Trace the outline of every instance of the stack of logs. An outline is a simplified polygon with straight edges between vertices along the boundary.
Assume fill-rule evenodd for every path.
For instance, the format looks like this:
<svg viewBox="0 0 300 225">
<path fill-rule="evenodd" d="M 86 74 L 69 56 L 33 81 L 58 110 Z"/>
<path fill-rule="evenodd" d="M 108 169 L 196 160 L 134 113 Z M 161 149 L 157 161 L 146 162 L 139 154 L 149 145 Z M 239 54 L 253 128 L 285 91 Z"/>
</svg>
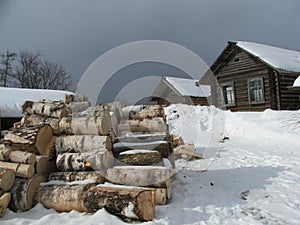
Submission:
<svg viewBox="0 0 300 225">
<path fill-rule="evenodd" d="M 25 102 L 23 107 L 24 119 L 4 136 L 5 146 L 1 149 L 0 168 L 4 168 L 0 175 L 0 210 L 8 205 L 10 209 L 26 211 L 38 202 L 48 208 L 52 208 L 60 212 L 68 212 L 72 210 L 92 213 L 104 207 L 108 212 L 127 220 L 151 221 L 155 215 L 155 205 L 166 204 L 171 197 L 171 179 L 173 175 L 174 159 L 172 137 L 168 132 L 162 106 L 138 106 L 122 108 L 121 104 L 117 103 L 97 105 L 92 107 L 85 97 L 74 95 L 67 95 L 63 101 L 55 101 Z M 5 177 L 9 177 L 10 182 L 3 182 Z M 5 176 L 5 171 L 12 174 Z"/>
</svg>

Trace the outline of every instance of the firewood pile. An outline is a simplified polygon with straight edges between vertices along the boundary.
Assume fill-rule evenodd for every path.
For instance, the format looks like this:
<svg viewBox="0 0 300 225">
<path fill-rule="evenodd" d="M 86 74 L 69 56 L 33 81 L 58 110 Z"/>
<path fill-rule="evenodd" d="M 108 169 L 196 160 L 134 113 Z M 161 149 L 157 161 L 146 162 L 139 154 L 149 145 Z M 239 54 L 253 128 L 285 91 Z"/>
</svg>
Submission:
<svg viewBox="0 0 300 225">
<path fill-rule="evenodd" d="M 109 212 L 126 220 L 151 221 L 155 216 L 155 205 L 167 204 L 171 196 L 171 178 L 174 174 L 173 136 L 169 134 L 165 119 L 163 108 L 155 105 L 147 106 L 132 106 L 124 107 L 118 102 L 93 106 L 92 107 L 86 97 L 77 95 L 66 95 L 63 101 L 55 101 L 25 102 L 22 107 L 24 117 L 20 123 L 15 124 L 4 137 L 4 144 L 0 150 L 0 216 L 4 215 L 6 209 L 26 211 L 32 208 L 36 203 L 40 203 L 59 212 L 67 212 L 74 210 L 81 212 L 93 213 L 104 207 Z"/>
</svg>

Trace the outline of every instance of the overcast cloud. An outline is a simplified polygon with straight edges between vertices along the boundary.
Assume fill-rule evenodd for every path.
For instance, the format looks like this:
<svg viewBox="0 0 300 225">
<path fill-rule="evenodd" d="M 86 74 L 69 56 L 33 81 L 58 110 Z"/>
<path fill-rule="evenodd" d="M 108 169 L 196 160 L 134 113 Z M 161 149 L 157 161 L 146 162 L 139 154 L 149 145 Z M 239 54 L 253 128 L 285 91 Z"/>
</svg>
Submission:
<svg viewBox="0 0 300 225">
<path fill-rule="evenodd" d="M 97 58 L 107 51 L 119 45 L 133 41 L 154 39 L 173 42 L 189 48 L 197 54 L 210 66 L 226 45 L 228 40 L 245 40 L 268 44 L 289 49 L 300 50 L 300 31 L 299 27 L 300 15 L 300 0 L 253 0 L 249 1 L 233 0 L 189 0 L 185 1 L 177 0 L 158 1 L 154 0 L 121 0 L 117 1 L 85 0 L 0 0 L 0 52 L 7 50 L 14 51 L 21 49 L 41 52 L 49 59 L 61 62 L 77 83 L 88 66 Z M 104 91 L 103 99 L 110 101 L 112 96 L 116 95 L 121 86 L 141 76 L 150 75 L 169 75 L 184 76 L 182 72 L 164 65 L 149 63 L 142 65 L 132 65 L 118 72 L 111 80 Z M 114 82 L 114 89 L 110 88 Z"/>
</svg>

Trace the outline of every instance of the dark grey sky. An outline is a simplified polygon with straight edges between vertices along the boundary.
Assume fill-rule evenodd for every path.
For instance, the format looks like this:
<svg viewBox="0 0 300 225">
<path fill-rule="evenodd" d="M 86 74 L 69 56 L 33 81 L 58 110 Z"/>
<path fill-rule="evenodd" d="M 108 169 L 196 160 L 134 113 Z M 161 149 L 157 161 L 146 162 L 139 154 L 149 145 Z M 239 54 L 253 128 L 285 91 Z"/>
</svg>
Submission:
<svg viewBox="0 0 300 225">
<path fill-rule="evenodd" d="M 10 50 L 15 51 L 22 49 L 41 52 L 49 59 L 61 62 L 77 82 L 86 69 L 94 60 L 107 51 L 121 44 L 134 41 L 153 39 L 174 42 L 190 49 L 197 54 L 210 66 L 225 46 L 228 40 L 244 40 L 258 42 L 295 50 L 300 50 L 300 31 L 299 27 L 300 15 L 300 0 L 221 0 L 164 0 L 112 0 L 108 1 L 96 0 L 0 0 L 0 51 Z M 111 82 L 120 84 L 131 80 L 144 74 L 173 74 L 179 77 L 182 72 L 167 66 L 148 63 L 144 65 L 133 65 L 119 72 Z M 114 95 L 118 88 L 113 89 L 108 84 L 106 92 L 106 97 Z M 129 74 L 134 77 L 128 79 Z"/>
</svg>

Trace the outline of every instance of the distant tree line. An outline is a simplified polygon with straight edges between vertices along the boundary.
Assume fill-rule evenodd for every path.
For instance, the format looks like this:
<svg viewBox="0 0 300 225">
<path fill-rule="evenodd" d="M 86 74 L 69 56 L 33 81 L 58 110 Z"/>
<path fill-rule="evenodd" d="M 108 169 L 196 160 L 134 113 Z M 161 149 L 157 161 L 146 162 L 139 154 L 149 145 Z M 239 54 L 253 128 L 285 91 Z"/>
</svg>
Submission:
<svg viewBox="0 0 300 225">
<path fill-rule="evenodd" d="M 60 63 L 44 59 L 40 53 L 34 53 L 29 51 L 21 50 L 18 53 L 6 51 L 7 52 L 1 54 L 0 67 L 0 86 L 5 87 L 33 88 L 38 89 L 70 90 L 72 90 L 73 85 L 72 84 L 73 82 L 71 77 Z"/>
</svg>

